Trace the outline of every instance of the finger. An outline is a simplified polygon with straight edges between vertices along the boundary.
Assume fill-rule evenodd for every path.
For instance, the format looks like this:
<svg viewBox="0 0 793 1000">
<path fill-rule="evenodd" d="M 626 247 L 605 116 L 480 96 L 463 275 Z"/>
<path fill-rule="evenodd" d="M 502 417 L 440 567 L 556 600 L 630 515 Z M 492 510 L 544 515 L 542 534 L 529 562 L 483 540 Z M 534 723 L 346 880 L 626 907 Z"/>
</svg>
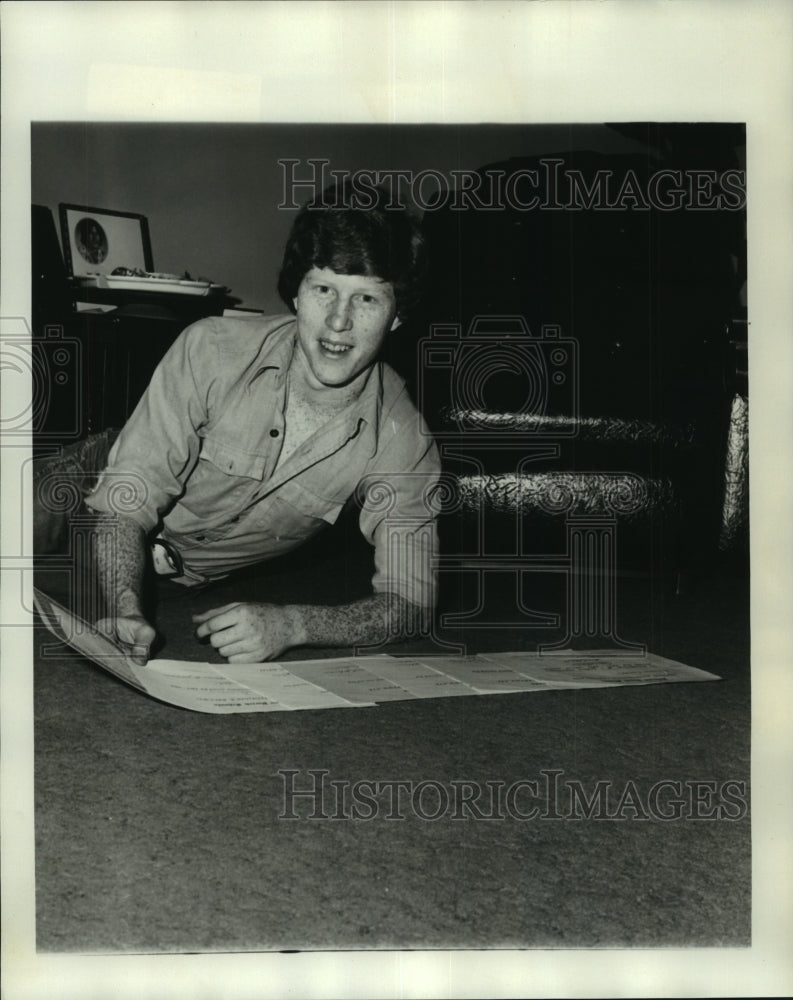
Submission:
<svg viewBox="0 0 793 1000">
<path fill-rule="evenodd" d="M 218 614 L 200 624 L 196 630 L 196 635 L 200 638 L 225 629 L 232 627 L 238 623 L 239 619 L 239 615 L 237 607 L 232 609 Z"/>
<path fill-rule="evenodd" d="M 195 633 L 198 638 L 203 638 L 210 636 L 227 628 L 233 627 L 234 621 L 227 622 L 219 618 L 215 618 L 203 623 L 196 628 Z"/>
<path fill-rule="evenodd" d="M 237 622 L 239 615 L 238 610 L 240 605 L 230 605 L 224 608 L 216 609 L 211 616 L 205 617 L 196 630 L 197 634 L 202 635 L 207 635 L 213 632 L 230 626 Z"/>
<path fill-rule="evenodd" d="M 242 641 L 246 638 L 244 633 L 237 625 L 212 633 L 209 637 L 209 641 L 212 646 L 219 650 L 223 647 L 233 643 Z"/>
<path fill-rule="evenodd" d="M 149 646 L 154 639 L 156 634 L 154 628 L 146 622 L 141 619 L 128 619 L 120 618 L 116 620 L 115 627 L 120 638 L 129 645 L 134 645 L 139 643 Z"/>
<path fill-rule="evenodd" d="M 124 655 L 139 665 L 146 665 L 150 655 L 150 647 L 156 634 L 153 628 L 142 623 L 135 623 L 130 628 L 130 623 L 110 618 L 100 619 L 96 624 L 96 629 L 116 644 L 120 648 Z"/>
<path fill-rule="evenodd" d="M 256 653 L 257 652 L 247 652 L 230 655 L 228 658 L 228 663 L 256 663 L 265 662 L 270 658 Z"/>
<path fill-rule="evenodd" d="M 137 665 L 146 666 L 149 658 L 150 648 L 147 644 L 137 643 L 130 646 L 125 644 L 128 651 L 126 655 Z"/>
<path fill-rule="evenodd" d="M 126 655 L 135 663 L 142 666 L 147 664 L 150 654 L 151 643 L 154 638 L 153 629 L 136 629 L 131 631 L 119 630 L 119 637 Z M 151 632 L 151 638 L 148 637 Z"/>
<path fill-rule="evenodd" d="M 202 613 L 192 615 L 192 621 L 197 622 L 205 622 L 213 617 L 227 612 L 239 606 L 239 602 L 234 602 L 218 608 L 211 609 Z"/>
<path fill-rule="evenodd" d="M 251 654 L 255 652 L 254 647 L 250 640 L 239 638 L 233 641 L 226 642 L 222 645 L 216 647 L 219 653 L 225 658 L 229 658 L 235 655 L 247 654 Z"/>
<path fill-rule="evenodd" d="M 120 627 L 116 631 L 114 638 L 117 644 L 125 656 L 137 665 L 145 666 L 149 660 L 151 642 L 154 637 L 153 629 L 141 631 Z M 147 641 L 149 631 L 153 632 L 151 640 Z"/>
</svg>

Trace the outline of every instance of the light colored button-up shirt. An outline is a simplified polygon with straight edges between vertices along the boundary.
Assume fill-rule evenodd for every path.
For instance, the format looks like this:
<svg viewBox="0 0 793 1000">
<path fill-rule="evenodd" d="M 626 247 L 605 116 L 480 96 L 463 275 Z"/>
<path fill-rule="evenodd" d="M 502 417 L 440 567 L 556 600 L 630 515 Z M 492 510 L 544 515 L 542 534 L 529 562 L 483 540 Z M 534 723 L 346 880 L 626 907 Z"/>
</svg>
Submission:
<svg viewBox="0 0 793 1000">
<path fill-rule="evenodd" d="M 283 554 L 306 541 L 326 523 L 333 523 L 353 494 L 361 501 L 360 530 L 375 549 L 374 591 L 395 593 L 419 606 L 431 607 L 434 601 L 437 539 L 431 494 L 441 472 L 437 450 L 429 430 L 410 399 L 403 381 L 385 364 L 375 364 L 358 399 L 279 463 L 285 423 L 286 377 L 295 346 L 296 322 L 290 315 L 271 318 L 201 320 L 183 332 L 160 363 L 147 390 L 110 452 L 108 466 L 86 503 L 96 511 L 125 513 L 150 533 L 156 529 L 183 557 L 186 584 L 217 578 L 239 568 Z"/>
</svg>

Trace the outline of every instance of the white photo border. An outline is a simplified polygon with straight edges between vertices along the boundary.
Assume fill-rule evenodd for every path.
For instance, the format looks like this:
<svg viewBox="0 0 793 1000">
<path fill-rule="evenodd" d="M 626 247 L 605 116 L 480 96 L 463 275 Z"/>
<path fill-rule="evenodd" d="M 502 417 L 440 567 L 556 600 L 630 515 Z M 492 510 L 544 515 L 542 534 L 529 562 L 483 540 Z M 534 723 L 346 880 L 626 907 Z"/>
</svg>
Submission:
<svg viewBox="0 0 793 1000">
<path fill-rule="evenodd" d="M 793 426 L 793 309 L 791 235 L 791 127 L 793 6 L 785 0 L 635 4 L 628 0 L 543 3 L 232 3 L 2 3 L 2 320 L 29 320 L 30 124 L 33 120 L 285 121 L 582 122 L 595 121 L 746 121 L 747 147 L 752 485 L 753 779 L 754 927 L 750 949 L 632 951 L 494 952 L 177 956 L 37 956 L 34 944 L 31 637 L 29 630 L 3 628 L 2 762 L 4 995 L 12 1000 L 24 997 L 115 997 L 429 996 L 788 995 L 793 987 L 788 956 L 791 933 L 791 664 L 791 430 Z M 2 550 L 7 552 L 20 515 L 11 489 L 3 492 Z M 16 595 L 3 586 L 3 616 Z M 3 448 L 4 465 L 19 450 Z"/>
</svg>

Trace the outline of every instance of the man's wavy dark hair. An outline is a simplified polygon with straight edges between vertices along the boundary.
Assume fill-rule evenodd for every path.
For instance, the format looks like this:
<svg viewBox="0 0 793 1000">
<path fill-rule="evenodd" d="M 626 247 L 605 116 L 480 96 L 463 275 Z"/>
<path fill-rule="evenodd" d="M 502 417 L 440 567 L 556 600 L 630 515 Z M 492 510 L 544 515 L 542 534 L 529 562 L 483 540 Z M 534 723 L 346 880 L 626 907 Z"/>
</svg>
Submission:
<svg viewBox="0 0 793 1000">
<path fill-rule="evenodd" d="M 278 293 L 291 312 L 295 311 L 293 302 L 304 276 L 313 268 L 328 268 L 338 273 L 374 277 L 393 284 L 398 318 L 405 320 L 421 299 L 427 268 L 425 243 L 417 220 L 404 208 L 386 208 L 390 195 L 380 187 L 358 192 L 348 184 L 327 188 L 320 197 L 302 207 L 296 217 L 286 246 L 278 283 Z"/>
</svg>

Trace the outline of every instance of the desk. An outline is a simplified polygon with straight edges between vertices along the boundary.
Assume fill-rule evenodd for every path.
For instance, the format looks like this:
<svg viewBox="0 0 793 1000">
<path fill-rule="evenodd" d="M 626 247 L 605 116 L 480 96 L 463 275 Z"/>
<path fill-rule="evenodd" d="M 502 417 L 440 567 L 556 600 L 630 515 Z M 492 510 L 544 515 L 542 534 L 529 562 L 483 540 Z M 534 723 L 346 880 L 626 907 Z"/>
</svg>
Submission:
<svg viewBox="0 0 793 1000">
<path fill-rule="evenodd" d="M 109 427 L 123 425 L 143 393 L 157 364 L 177 337 L 188 325 L 206 316 L 220 315 L 233 300 L 224 295 L 193 296 L 152 292 L 131 292 L 81 288 L 73 293 L 85 307 L 61 315 L 34 330 L 34 349 L 37 353 L 42 382 L 40 395 L 43 401 L 34 428 L 37 446 L 66 444 Z M 68 358 L 66 364 L 54 364 L 55 356 Z M 65 355 L 57 349 L 62 346 L 66 349 Z"/>
<path fill-rule="evenodd" d="M 223 292 L 202 295 L 182 294 L 157 291 L 114 289 L 93 287 L 75 283 L 72 287 L 72 293 L 75 301 L 99 306 L 112 306 L 124 314 L 162 316 L 166 315 L 191 321 L 210 315 L 221 315 L 224 309 L 238 301 Z"/>
</svg>

